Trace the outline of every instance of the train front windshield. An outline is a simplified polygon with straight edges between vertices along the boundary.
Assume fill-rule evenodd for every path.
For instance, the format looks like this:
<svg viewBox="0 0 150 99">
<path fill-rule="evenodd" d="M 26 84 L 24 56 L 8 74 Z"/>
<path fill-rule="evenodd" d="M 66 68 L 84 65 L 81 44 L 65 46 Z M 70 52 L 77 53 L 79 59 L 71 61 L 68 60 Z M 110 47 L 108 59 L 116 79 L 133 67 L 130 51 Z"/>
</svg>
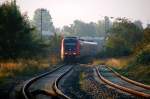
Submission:
<svg viewBox="0 0 150 99">
<path fill-rule="evenodd" d="M 76 50 L 77 40 L 75 39 L 65 39 L 64 41 L 64 45 L 65 51 L 75 51 Z"/>
</svg>

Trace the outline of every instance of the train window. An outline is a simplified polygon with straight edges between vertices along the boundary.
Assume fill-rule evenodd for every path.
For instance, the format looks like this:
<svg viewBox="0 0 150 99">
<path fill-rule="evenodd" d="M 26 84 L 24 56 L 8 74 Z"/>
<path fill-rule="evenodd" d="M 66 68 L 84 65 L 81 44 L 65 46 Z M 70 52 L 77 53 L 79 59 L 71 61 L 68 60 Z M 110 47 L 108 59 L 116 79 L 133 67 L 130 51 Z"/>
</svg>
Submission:
<svg viewBox="0 0 150 99">
<path fill-rule="evenodd" d="M 64 42 L 64 46 L 65 50 L 71 50 L 69 49 L 74 50 L 76 49 L 77 40 L 75 39 L 65 39 Z"/>
<path fill-rule="evenodd" d="M 75 46 L 77 44 L 75 43 L 65 43 L 65 45 L 71 46 Z"/>
<path fill-rule="evenodd" d="M 77 43 L 77 40 L 75 39 L 66 39 L 65 38 L 64 43 Z"/>
</svg>

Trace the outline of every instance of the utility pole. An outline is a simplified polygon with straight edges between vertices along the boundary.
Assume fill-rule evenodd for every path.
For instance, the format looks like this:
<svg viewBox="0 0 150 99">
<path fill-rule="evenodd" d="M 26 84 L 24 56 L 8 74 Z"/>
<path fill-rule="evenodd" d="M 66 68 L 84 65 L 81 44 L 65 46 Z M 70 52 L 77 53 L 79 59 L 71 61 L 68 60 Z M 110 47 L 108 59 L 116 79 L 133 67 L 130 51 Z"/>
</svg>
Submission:
<svg viewBox="0 0 150 99">
<path fill-rule="evenodd" d="M 16 0 L 11 0 L 11 4 L 14 4 L 16 7 Z"/>
<path fill-rule="evenodd" d="M 107 37 L 109 35 L 109 31 L 110 27 L 110 25 L 109 27 L 110 23 L 109 20 L 110 22 L 109 17 L 105 16 L 104 18 L 105 22 L 105 32 Z"/>
<path fill-rule="evenodd" d="M 16 0 L 14 0 L 14 3 L 16 7 Z"/>
<path fill-rule="evenodd" d="M 17 8 L 16 0 L 11 0 L 10 4 L 11 3 L 12 6 L 13 4 L 15 11 Z"/>
<path fill-rule="evenodd" d="M 43 18 L 42 13 L 42 8 L 41 10 L 41 41 L 42 39 L 42 29 L 43 31 L 42 24 L 42 19 L 43 21 L 42 16 Z"/>
<path fill-rule="evenodd" d="M 106 23 L 107 18 L 106 15 L 104 18 L 104 22 L 105 32 L 105 40 L 107 37 L 107 24 L 106 26 L 107 22 Z"/>
</svg>

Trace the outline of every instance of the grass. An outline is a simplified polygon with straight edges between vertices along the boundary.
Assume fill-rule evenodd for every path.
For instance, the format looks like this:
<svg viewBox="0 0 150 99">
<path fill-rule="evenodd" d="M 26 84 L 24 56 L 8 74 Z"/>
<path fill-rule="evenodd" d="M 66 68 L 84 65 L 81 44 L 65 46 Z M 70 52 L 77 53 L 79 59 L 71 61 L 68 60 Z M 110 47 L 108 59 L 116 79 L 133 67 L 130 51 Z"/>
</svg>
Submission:
<svg viewBox="0 0 150 99">
<path fill-rule="evenodd" d="M 27 56 L 23 56 L 22 55 L 23 59 L 18 59 L 12 60 L 14 59 L 9 59 L 5 60 L 1 58 L 0 61 L 0 99 L 10 99 L 9 94 L 15 92 L 17 88 L 18 89 L 20 89 L 16 91 L 19 91 L 20 91 L 21 87 L 23 84 L 23 82 L 35 76 L 45 72 L 48 71 L 55 66 L 55 64 L 61 63 L 60 62 L 59 55 L 58 51 L 57 51 L 50 46 L 41 45 L 40 47 L 41 47 L 39 52 L 37 55 L 37 53 L 33 56 L 32 57 L 25 55 Z M 3 54 L 5 54 L 4 52 Z M 56 45 L 57 47 L 57 44 Z M 19 86 L 16 86 L 17 85 Z"/>
<path fill-rule="evenodd" d="M 120 72 L 119 70 L 119 72 L 125 76 L 137 81 L 138 81 L 145 84 L 150 85 L 150 65 L 148 66 L 149 65 L 137 64 L 131 64 L 131 66 L 129 66 L 122 70 L 120 70 L 125 72 Z"/>
<path fill-rule="evenodd" d="M 51 66 L 57 64 L 59 62 L 58 58 L 54 55 L 52 55 L 51 58 L 41 58 L 29 59 L 25 59 L 9 60 L 0 60 L 0 78 L 10 77 L 23 76 L 33 75 L 38 72 L 44 70 L 48 69 L 50 66 L 51 64 Z"/>
<path fill-rule="evenodd" d="M 15 79 L 20 78 L 24 79 L 28 78 L 28 76 L 30 77 L 35 75 L 36 74 L 49 68 L 49 64 L 47 63 L 50 63 L 46 60 L 32 60 L 18 59 L 17 61 L 9 60 L 4 62 L 4 61 L 2 62 L 1 60 L 0 65 L 0 86 L 6 85 L 4 84 L 6 83 L 7 85 L 8 80 L 6 79 Z"/>
<path fill-rule="evenodd" d="M 57 57 L 54 56 L 50 58 L 41 58 L 29 59 L 25 59 L 9 60 L 0 60 L 0 89 L 1 93 L 0 94 L 0 98 L 4 98 L 6 99 L 10 98 L 8 97 L 10 93 L 11 92 L 12 92 L 16 85 L 21 84 L 26 80 L 30 79 L 31 78 L 44 72 L 48 71 L 56 65 L 54 64 L 58 64 L 59 61 Z"/>
<path fill-rule="evenodd" d="M 93 64 L 96 65 L 101 64 L 105 64 L 114 68 L 119 68 L 117 69 L 125 68 L 128 64 L 134 60 L 133 57 L 124 57 L 120 58 L 113 58 L 101 59 L 97 59 L 93 61 Z"/>
</svg>

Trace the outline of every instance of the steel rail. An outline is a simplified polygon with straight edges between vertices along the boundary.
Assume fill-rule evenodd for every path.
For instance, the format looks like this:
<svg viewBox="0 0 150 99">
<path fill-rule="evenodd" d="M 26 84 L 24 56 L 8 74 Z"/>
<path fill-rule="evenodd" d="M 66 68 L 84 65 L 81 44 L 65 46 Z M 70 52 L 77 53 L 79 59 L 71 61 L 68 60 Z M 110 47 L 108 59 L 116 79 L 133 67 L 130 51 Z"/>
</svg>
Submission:
<svg viewBox="0 0 150 99">
<path fill-rule="evenodd" d="M 111 86 L 111 87 L 119 89 L 130 94 L 137 96 L 146 98 L 150 98 L 150 94 L 148 94 L 141 92 L 128 88 L 125 87 L 114 83 L 108 80 L 104 77 L 102 76 L 98 69 L 98 67 L 95 68 L 95 69 L 98 76 L 103 82 Z"/>
<path fill-rule="evenodd" d="M 107 66 L 106 67 L 110 70 L 117 76 L 126 81 L 138 86 L 142 87 L 142 88 L 150 90 L 150 86 L 148 85 L 143 84 L 139 82 L 132 80 L 124 76 L 123 76 L 117 72 L 115 71 L 111 68 Z"/>
<path fill-rule="evenodd" d="M 62 65 L 58 67 L 53 69 L 53 70 L 50 71 L 37 76 L 32 78 L 26 82 L 25 83 L 23 87 L 22 88 L 22 93 L 25 99 L 30 99 L 31 95 L 30 91 L 29 93 L 28 90 L 28 89 L 33 83 L 42 78 L 45 76 L 49 75 L 49 74 L 53 73 L 58 70 L 64 66 L 65 66 L 67 65 Z M 51 95 L 53 94 L 40 90 L 38 91 L 44 93 L 50 95 Z M 69 72 L 70 68 L 69 70 L 66 72 Z M 57 81 L 57 80 L 56 79 L 56 81 Z"/>
<path fill-rule="evenodd" d="M 72 99 L 70 97 L 66 95 L 58 88 L 58 84 L 61 79 L 68 73 L 70 72 L 73 67 L 71 68 L 63 74 L 58 78 L 56 79 L 54 85 L 54 89 L 58 95 L 59 95 L 66 99 Z"/>
</svg>

